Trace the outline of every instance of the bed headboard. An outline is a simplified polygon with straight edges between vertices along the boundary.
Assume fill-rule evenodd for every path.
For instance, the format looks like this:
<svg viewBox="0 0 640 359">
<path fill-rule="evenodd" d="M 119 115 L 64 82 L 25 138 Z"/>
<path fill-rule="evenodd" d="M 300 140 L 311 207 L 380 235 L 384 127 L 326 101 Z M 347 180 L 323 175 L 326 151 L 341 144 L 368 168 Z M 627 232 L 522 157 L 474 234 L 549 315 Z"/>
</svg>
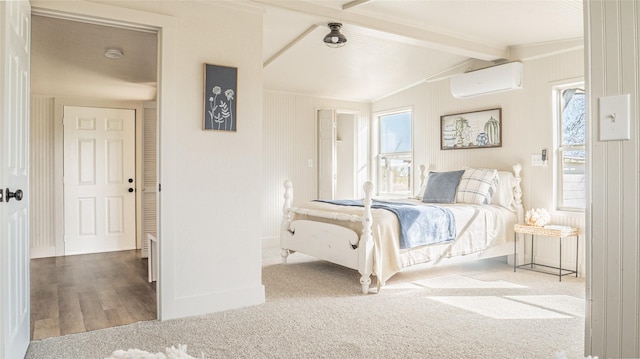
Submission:
<svg viewBox="0 0 640 359">
<path fill-rule="evenodd" d="M 517 163 L 512 166 L 512 173 L 514 177 L 514 184 L 512 189 L 512 193 L 514 201 L 514 205 L 517 215 L 518 223 L 524 223 L 524 208 L 522 202 L 521 178 L 520 175 L 522 168 L 521 164 Z M 426 165 L 420 165 L 420 187 L 424 186 L 426 178 L 428 174 Z"/>
</svg>

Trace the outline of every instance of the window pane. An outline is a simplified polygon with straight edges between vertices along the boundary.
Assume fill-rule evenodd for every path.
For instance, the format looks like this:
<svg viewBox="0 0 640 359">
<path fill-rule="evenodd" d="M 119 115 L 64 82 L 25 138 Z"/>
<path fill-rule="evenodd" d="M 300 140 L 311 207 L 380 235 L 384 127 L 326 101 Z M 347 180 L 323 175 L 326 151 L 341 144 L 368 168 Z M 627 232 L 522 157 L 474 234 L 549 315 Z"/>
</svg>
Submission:
<svg viewBox="0 0 640 359">
<path fill-rule="evenodd" d="M 585 164 L 585 150 L 573 150 L 571 151 L 564 151 L 562 154 L 562 201 L 563 207 L 570 208 L 585 208 L 586 201 Z"/>
<path fill-rule="evenodd" d="M 560 143 L 559 154 L 560 175 L 558 180 L 559 190 L 559 207 L 567 209 L 582 209 L 586 206 L 585 159 L 586 113 L 586 98 L 584 90 L 580 88 L 565 88 L 560 92 L 559 103 L 561 114 L 559 130 Z"/>
<path fill-rule="evenodd" d="M 563 104 L 562 115 L 562 132 L 561 137 L 563 146 L 574 144 L 585 144 L 585 115 L 586 107 L 585 103 L 586 99 L 585 94 L 581 89 L 567 89 L 562 91 L 562 100 Z"/>
<path fill-rule="evenodd" d="M 380 157 L 379 166 L 380 179 L 379 184 L 379 193 L 410 193 L 412 184 L 411 181 L 411 160 L 410 155 L 383 156 Z"/>
<path fill-rule="evenodd" d="M 404 112 L 395 114 L 380 116 L 380 153 L 406 152 L 410 152 L 412 148 L 411 143 L 411 112 Z"/>
</svg>

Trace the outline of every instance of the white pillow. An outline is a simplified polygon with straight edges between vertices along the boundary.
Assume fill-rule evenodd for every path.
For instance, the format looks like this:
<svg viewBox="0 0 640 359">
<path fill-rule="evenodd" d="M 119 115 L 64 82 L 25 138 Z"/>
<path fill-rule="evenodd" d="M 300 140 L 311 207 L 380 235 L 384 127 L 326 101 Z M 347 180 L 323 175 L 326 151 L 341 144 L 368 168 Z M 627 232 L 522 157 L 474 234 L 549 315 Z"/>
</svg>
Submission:
<svg viewBox="0 0 640 359">
<path fill-rule="evenodd" d="M 458 188 L 456 198 L 456 202 L 460 203 L 479 204 L 490 204 L 498 181 L 497 169 L 466 169 L 464 174 L 462 176 Z"/>
<path fill-rule="evenodd" d="M 505 171 L 498 171 L 498 183 L 496 189 L 492 198 L 491 203 L 497 205 L 504 207 L 511 210 L 515 210 L 514 205 L 513 189 L 515 185 L 515 179 L 512 172 Z"/>
</svg>

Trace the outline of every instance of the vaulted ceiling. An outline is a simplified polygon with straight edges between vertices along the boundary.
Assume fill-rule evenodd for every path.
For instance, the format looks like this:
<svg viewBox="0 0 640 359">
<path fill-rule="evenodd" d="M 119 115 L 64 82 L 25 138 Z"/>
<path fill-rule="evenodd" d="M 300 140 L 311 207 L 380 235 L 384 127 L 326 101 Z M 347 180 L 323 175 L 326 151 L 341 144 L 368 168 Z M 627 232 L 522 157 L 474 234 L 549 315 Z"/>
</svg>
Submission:
<svg viewBox="0 0 640 359">
<path fill-rule="evenodd" d="M 451 75 L 505 61 L 526 59 L 583 47 L 582 0 L 403 0 L 309 1 L 253 0 L 265 7 L 264 34 L 265 88 L 321 96 L 370 101 L 427 80 L 435 80 Z M 323 44 L 322 39 L 329 31 L 328 22 L 343 22 L 341 32 L 349 39 L 343 48 L 330 48 Z"/>
</svg>

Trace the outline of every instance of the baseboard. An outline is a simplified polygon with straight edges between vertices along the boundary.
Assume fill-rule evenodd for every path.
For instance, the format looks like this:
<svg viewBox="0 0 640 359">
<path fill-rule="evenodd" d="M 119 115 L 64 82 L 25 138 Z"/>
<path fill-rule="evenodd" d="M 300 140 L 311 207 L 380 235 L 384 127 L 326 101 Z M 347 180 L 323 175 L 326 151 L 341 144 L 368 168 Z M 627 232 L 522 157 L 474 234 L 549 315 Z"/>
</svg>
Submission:
<svg viewBox="0 0 640 359">
<path fill-rule="evenodd" d="M 280 239 L 277 235 L 272 237 L 266 237 L 262 238 L 262 249 L 278 248 L 280 244 Z"/>
<path fill-rule="evenodd" d="M 50 246 L 46 247 L 40 247 L 30 248 L 30 258 L 33 259 L 40 258 L 55 257 L 56 255 L 56 247 L 54 246 Z"/>
<path fill-rule="evenodd" d="M 253 306 L 264 304 L 265 300 L 265 289 L 264 285 L 257 285 L 248 287 L 226 290 L 194 296 L 188 296 L 176 298 L 169 304 L 169 301 L 163 301 L 166 307 L 160 307 L 160 320 L 165 320 L 196 316 L 200 315 Z"/>
</svg>

